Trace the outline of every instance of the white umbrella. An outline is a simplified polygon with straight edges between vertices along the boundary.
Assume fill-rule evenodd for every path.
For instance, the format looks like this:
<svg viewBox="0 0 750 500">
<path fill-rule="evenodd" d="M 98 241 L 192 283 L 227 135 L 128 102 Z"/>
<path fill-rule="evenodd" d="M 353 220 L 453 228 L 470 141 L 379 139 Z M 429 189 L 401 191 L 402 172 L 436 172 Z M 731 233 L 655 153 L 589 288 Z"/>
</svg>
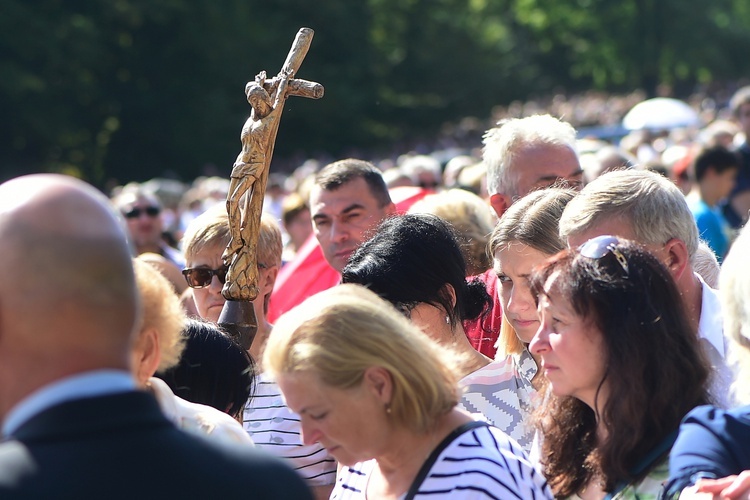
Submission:
<svg viewBox="0 0 750 500">
<path fill-rule="evenodd" d="M 669 98 L 653 98 L 641 102 L 634 106 L 623 118 L 623 125 L 625 129 L 632 130 L 648 129 L 653 130 L 669 130 L 682 127 L 701 126 L 701 121 L 697 112 L 686 103 L 680 100 Z"/>
</svg>

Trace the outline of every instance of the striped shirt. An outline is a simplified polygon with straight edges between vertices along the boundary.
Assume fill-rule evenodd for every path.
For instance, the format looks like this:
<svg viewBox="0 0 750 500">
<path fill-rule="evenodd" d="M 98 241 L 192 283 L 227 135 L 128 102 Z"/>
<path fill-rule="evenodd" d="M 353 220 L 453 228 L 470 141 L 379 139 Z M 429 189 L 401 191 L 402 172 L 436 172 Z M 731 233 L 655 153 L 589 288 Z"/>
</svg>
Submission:
<svg viewBox="0 0 750 500">
<path fill-rule="evenodd" d="M 534 428 L 529 423 L 529 417 L 539 403 L 539 397 L 531 382 L 538 370 L 537 364 L 525 348 L 521 353 L 509 355 L 504 359 L 495 361 L 463 378 L 460 382 L 463 392 L 458 406 L 472 414 L 480 414 L 484 419 L 510 436 L 528 452 L 534 438 Z"/>
<path fill-rule="evenodd" d="M 258 383 L 254 396 L 250 398 L 244 409 L 243 426 L 258 447 L 262 448 L 272 454 L 288 460 L 290 464 L 307 482 L 311 486 L 320 486 L 333 484 L 335 479 L 337 463 L 319 443 L 304 445 L 301 440 L 300 418 L 285 405 L 278 385 L 265 374 L 261 373 L 258 378 Z"/>
<path fill-rule="evenodd" d="M 483 422 L 472 422 L 453 431 L 433 452 L 423 466 L 410 490 L 399 498 L 435 499 L 439 498 L 462 499 L 517 499 L 522 500 L 551 499 L 552 495 L 545 479 L 530 463 L 523 449 L 503 432 Z M 368 481 L 376 464 L 375 459 L 342 469 L 331 497 L 336 500 L 365 500 Z"/>
</svg>

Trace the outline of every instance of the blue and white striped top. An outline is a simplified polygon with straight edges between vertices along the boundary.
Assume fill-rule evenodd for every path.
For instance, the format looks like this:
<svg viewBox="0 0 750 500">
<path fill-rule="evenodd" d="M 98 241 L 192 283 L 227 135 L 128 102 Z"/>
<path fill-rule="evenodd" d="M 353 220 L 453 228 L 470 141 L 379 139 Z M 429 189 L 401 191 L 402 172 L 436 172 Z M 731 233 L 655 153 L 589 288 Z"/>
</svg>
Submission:
<svg viewBox="0 0 750 500">
<path fill-rule="evenodd" d="M 265 373 L 260 373 L 255 393 L 249 400 L 244 410 L 243 426 L 257 446 L 275 455 L 283 458 L 312 486 L 331 485 L 335 480 L 337 462 L 320 443 L 306 445 L 301 442 L 300 417 L 285 405 L 279 386 Z"/>
<path fill-rule="evenodd" d="M 552 499 L 552 494 L 543 475 L 532 466 L 524 450 L 503 432 L 483 422 L 471 422 L 456 429 L 437 446 L 423 466 L 409 491 L 400 497 L 405 500 L 446 498 L 455 499 L 517 499 L 521 500 Z M 365 500 L 368 480 L 376 464 L 373 460 L 342 468 L 330 499 L 343 500 Z"/>
</svg>

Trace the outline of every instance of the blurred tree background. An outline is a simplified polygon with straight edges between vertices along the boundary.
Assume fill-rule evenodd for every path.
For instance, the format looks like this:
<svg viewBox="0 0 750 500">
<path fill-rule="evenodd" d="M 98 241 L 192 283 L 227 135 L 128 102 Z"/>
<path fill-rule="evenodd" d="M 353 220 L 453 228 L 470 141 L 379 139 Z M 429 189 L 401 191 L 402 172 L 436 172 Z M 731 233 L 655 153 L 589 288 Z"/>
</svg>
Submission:
<svg viewBox="0 0 750 500">
<path fill-rule="evenodd" d="M 641 88 L 652 95 L 659 84 L 688 89 L 700 84 L 746 77 L 750 71 L 750 3 L 745 0 L 484 0 L 329 0 L 325 2 L 278 0 L 271 2 L 226 0 L 3 0 L 0 12 L 0 173 L 3 178 L 32 171 L 70 172 L 102 187 L 108 180 L 145 180 L 171 171 L 185 181 L 203 173 L 212 163 L 220 174 L 227 176 L 240 147 L 239 131 L 250 110 L 242 90 L 260 69 L 275 76 L 299 27 L 309 26 L 317 33 L 298 77 L 323 83 L 327 94 L 321 101 L 289 98 L 277 142 L 275 158 L 303 158 L 324 153 L 336 158 L 356 150 L 373 150 L 435 134 L 445 124 L 469 116 L 488 117 L 493 106 L 561 90 L 570 93 L 594 88 L 613 92 Z"/>
</svg>

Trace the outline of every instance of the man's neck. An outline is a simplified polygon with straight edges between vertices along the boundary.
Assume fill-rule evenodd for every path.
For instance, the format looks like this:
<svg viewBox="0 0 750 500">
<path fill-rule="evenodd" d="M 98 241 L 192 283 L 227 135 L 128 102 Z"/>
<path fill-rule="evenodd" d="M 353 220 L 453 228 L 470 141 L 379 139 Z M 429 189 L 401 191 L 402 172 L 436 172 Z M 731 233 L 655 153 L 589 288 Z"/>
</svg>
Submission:
<svg viewBox="0 0 750 500">
<path fill-rule="evenodd" d="M 690 324 L 697 335 L 702 309 L 702 284 L 692 271 L 692 269 L 688 269 L 685 273 L 680 283 L 678 283 L 681 295 L 686 308 Z"/>
</svg>

